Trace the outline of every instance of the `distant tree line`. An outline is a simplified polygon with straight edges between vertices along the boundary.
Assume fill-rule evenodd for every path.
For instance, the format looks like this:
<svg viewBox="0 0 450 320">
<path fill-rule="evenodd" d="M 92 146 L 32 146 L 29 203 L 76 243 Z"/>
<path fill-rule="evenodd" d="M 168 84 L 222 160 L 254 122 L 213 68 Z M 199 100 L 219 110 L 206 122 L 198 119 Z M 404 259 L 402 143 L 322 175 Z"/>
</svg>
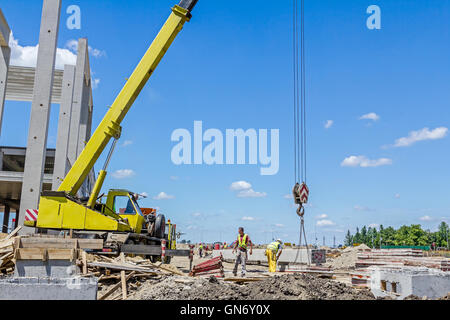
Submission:
<svg viewBox="0 0 450 320">
<path fill-rule="evenodd" d="M 450 236 L 450 232 L 449 225 L 445 222 L 440 222 L 437 232 L 432 232 L 429 230 L 423 230 L 420 225 L 403 226 L 397 229 L 390 227 L 385 228 L 381 224 L 378 229 L 376 228 L 363 226 L 361 229 L 357 228 L 355 234 L 352 234 L 349 229 L 346 235 L 344 242 L 346 246 L 363 243 L 370 247 L 391 246 L 429 246 L 435 243 L 436 247 L 448 247 L 448 243 Z"/>
</svg>

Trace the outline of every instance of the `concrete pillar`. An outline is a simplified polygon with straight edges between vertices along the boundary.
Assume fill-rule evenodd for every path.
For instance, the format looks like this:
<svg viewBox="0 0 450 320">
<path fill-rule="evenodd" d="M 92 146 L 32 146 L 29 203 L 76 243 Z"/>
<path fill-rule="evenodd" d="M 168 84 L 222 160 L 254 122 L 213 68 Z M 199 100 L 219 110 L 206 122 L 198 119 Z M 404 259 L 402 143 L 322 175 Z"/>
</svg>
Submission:
<svg viewBox="0 0 450 320">
<path fill-rule="evenodd" d="M 55 157 L 55 162 L 53 176 L 53 181 L 52 190 L 57 190 L 67 172 L 68 168 L 67 164 L 68 148 L 72 110 L 75 75 L 75 66 L 65 65 L 64 72 L 59 118 Z"/>
<path fill-rule="evenodd" d="M 87 39 L 83 38 L 79 39 L 78 46 L 75 80 L 73 98 L 71 122 L 71 127 L 69 139 L 68 156 L 71 165 L 73 165 L 78 156 L 83 149 L 79 150 L 79 145 L 83 145 L 84 149 L 84 140 L 80 142 L 80 135 L 85 140 L 85 137 L 81 128 L 82 119 L 87 117 L 84 102 L 86 98 L 86 65 L 88 65 L 88 46 Z M 83 123 L 87 123 L 85 119 Z"/>
<path fill-rule="evenodd" d="M 0 47 L 0 137 L 1 135 L 2 124 L 4 109 L 4 107 L 6 92 L 7 79 L 9 66 L 10 56 L 11 51 L 9 47 L 2 47 L 4 46 Z"/>
<path fill-rule="evenodd" d="M 86 38 L 81 38 L 78 43 L 78 47 L 75 82 L 74 87 L 74 95 L 69 143 L 68 158 L 71 165 L 75 162 L 77 158 L 81 153 L 84 148 L 87 141 L 90 137 L 90 134 L 92 118 L 90 114 L 92 111 L 92 96 L 91 98 L 92 92 L 90 74 L 90 70 L 88 46 L 88 42 Z M 89 191 L 86 181 L 85 181 L 79 191 L 79 196 L 88 196 Z"/>
<path fill-rule="evenodd" d="M 10 214 L 10 207 L 7 205 L 4 206 L 3 220 L 2 229 L 2 233 L 7 233 L 8 231 L 9 222 Z"/>
<path fill-rule="evenodd" d="M 34 88 L 26 155 L 24 174 L 21 197 L 19 220 L 21 226 L 24 222 L 25 210 L 30 209 L 37 209 L 42 186 L 46 152 L 50 110 L 51 106 L 51 93 L 53 82 L 53 74 L 55 63 L 59 25 L 61 4 L 61 0 L 44 0 L 43 5 L 37 62 Z M 28 228 L 22 228 L 21 234 L 33 232 Z"/>
<path fill-rule="evenodd" d="M 1 137 L 1 132 L 3 115 L 5 98 L 6 90 L 7 79 L 10 57 L 9 39 L 11 31 L 1 9 L 0 10 L 0 135 Z"/>
</svg>

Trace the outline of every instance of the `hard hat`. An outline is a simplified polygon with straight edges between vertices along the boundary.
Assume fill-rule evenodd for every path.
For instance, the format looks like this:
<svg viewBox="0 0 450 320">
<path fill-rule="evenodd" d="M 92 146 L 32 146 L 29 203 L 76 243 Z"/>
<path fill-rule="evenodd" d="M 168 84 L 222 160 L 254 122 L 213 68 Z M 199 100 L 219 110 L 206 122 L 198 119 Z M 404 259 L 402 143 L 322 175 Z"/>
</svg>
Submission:
<svg viewBox="0 0 450 320">
<path fill-rule="evenodd" d="M 277 239 L 276 241 L 282 244 L 283 243 L 281 239 Z"/>
</svg>

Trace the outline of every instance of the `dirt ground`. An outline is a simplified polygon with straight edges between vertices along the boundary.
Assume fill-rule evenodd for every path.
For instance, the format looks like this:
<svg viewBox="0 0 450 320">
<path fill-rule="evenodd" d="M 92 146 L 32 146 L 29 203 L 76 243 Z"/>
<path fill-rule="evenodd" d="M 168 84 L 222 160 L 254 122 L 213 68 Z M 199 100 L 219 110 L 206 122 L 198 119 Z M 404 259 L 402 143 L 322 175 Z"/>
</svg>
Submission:
<svg viewBox="0 0 450 320">
<path fill-rule="evenodd" d="M 299 274 L 268 273 L 267 266 L 261 265 L 247 265 L 247 278 L 262 278 L 262 280 L 243 284 L 225 281 L 214 277 L 188 277 L 189 267 L 189 260 L 182 257 L 176 257 L 172 259 L 171 265 L 175 266 L 178 270 L 186 274 L 186 276 L 167 275 L 156 279 L 148 279 L 139 283 L 131 284 L 131 290 L 128 299 L 133 300 L 177 300 L 181 299 L 204 300 L 273 300 L 277 299 L 288 300 L 374 300 L 375 298 L 368 289 L 355 289 L 345 283 L 346 281 L 319 278 L 315 276 Z M 224 262 L 225 279 L 232 276 L 233 263 Z M 210 257 L 201 258 L 195 255 L 193 265 L 209 260 Z M 240 273 L 240 266 L 238 272 Z"/>
<path fill-rule="evenodd" d="M 185 279 L 181 280 L 174 276 L 167 277 L 155 283 L 147 281 L 142 287 L 128 298 L 132 300 L 181 300 L 185 299 L 196 300 L 320 300 L 373 300 L 376 298 L 367 290 L 357 290 L 344 284 L 326 279 L 321 279 L 310 275 L 292 274 L 269 277 L 261 281 L 244 284 L 238 284 L 221 280 L 214 277 L 206 278 Z"/>
</svg>

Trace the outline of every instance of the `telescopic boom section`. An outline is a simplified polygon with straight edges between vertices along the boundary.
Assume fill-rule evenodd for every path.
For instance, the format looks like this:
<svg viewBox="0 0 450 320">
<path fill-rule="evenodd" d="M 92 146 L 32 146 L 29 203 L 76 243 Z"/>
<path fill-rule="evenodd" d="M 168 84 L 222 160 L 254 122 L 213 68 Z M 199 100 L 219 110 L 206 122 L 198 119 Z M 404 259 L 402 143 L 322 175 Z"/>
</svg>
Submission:
<svg viewBox="0 0 450 320">
<path fill-rule="evenodd" d="M 61 184 L 58 190 L 69 194 L 75 196 L 89 173 L 109 142 L 111 138 L 119 138 L 121 134 L 121 128 L 120 124 L 150 77 L 156 68 L 177 35 L 182 29 L 185 22 L 190 20 L 191 16 L 191 12 L 198 0 L 182 0 L 178 5 L 174 6 L 171 14 L 136 68 L 128 80 L 101 122 Z"/>
</svg>

